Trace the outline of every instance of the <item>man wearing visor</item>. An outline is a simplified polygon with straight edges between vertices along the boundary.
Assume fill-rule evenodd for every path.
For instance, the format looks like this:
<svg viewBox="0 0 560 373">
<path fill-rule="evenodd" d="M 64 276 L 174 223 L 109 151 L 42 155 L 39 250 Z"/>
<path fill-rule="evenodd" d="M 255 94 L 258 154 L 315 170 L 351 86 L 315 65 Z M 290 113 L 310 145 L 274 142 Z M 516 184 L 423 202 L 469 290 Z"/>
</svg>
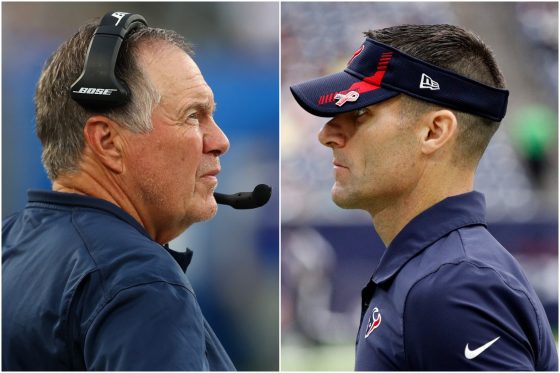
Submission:
<svg viewBox="0 0 560 373">
<path fill-rule="evenodd" d="M 486 228 L 484 196 L 473 190 L 475 171 L 480 159 L 506 112 L 508 94 L 503 77 L 489 48 L 474 34 L 450 25 L 404 25 L 366 32 L 367 38 L 351 57 L 345 71 L 292 86 L 291 90 L 298 103 L 311 114 L 331 118 L 319 132 L 319 142 L 332 149 L 335 180 L 332 190 L 332 199 L 339 207 L 366 210 L 387 249 L 362 294 L 361 324 L 356 339 L 356 370 L 558 370 L 558 358 L 549 323 L 541 303 L 518 263 L 492 236 Z"/>
</svg>

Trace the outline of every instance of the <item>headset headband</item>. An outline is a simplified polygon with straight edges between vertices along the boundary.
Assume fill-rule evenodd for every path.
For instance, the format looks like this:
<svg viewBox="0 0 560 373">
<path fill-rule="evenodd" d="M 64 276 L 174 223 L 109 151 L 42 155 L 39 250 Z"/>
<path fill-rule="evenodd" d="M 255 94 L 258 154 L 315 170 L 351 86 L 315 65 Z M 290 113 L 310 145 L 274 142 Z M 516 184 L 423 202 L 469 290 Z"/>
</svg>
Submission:
<svg viewBox="0 0 560 373">
<path fill-rule="evenodd" d="M 147 26 L 147 22 L 141 15 L 122 12 L 109 12 L 102 19 L 91 41 L 87 52 L 83 72 L 71 87 L 71 97 L 81 105 L 89 109 L 101 110 L 110 109 L 121 106 L 127 103 L 130 97 L 130 92 L 125 82 L 115 77 L 115 70 L 117 59 L 122 42 L 131 31 L 143 26 Z"/>
</svg>

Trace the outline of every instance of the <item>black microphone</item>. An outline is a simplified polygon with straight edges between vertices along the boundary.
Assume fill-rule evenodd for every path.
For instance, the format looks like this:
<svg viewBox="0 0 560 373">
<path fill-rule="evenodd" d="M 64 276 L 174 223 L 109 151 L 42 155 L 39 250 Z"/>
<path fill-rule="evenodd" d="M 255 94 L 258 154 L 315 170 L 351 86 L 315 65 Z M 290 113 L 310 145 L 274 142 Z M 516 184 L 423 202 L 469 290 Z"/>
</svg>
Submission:
<svg viewBox="0 0 560 373">
<path fill-rule="evenodd" d="M 218 204 L 228 205 L 236 209 L 251 209 L 260 207 L 266 204 L 270 199 L 272 187 L 264 184 L 258 184 L 252 192 L 241 192 L 229 195 L 220 193 L 214 193 L 214 196 Z"/>
</svg>

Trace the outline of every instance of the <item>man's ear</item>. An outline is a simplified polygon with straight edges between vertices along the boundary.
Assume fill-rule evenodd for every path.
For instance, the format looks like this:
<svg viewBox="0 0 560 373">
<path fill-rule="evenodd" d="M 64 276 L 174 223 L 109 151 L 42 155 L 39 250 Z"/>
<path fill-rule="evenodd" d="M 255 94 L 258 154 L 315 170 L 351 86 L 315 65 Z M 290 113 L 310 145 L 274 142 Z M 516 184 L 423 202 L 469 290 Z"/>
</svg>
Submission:
<svg viewBox="0 0 560 373">
<path fill-rule="evenodd" d="M 431 154 L 440 149 L 451 140 L 457 131 L 457 119 L 455 115 L 452 111 L 445 109 L 434 111 L 425 114 L 422 122 L 421 141 L 421 151 L 425 154 Z"/>
<path fill-rule="evenodd" d="M 121 134 L 122 130 L 117 123 L 104 116 L 97 115 L 89 118 L 86 122 L 84 128 L 84 137 L 87 145 L 93 154 L 102 164 L 115 173 L 122 173 L 124 169 L 123 158 L 123 148 L 124 142 Z"/>
</svg>

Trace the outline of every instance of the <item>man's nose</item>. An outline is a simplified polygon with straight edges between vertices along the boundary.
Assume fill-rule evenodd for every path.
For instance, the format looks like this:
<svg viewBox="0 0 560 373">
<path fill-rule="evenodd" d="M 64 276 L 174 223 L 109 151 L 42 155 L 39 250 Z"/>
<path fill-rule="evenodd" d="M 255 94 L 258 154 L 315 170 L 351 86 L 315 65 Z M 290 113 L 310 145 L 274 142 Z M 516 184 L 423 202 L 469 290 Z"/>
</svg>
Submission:
<svg viewBox="0 0 560 373">
<path fill-rule="evenodd" d="M 208 133 L 204 137 L 204 144 L 203 153 L 212 153 L 217 156 L 221 156 L 227 152 L 230 146 L 229 140 L 225 134 L 213 119 Z"/>
<path fill-rule="evenodd" d="M 339 148 L 344 146 L 346 142 L 347 138 L 346 134 L 345 134 L 343 125 L 341 122 L 340 118 L 335 117 L 325 124 L 319 132 L 318 137 L 319 142 L 325 146 L 333 148 Z"/>
</svg>

